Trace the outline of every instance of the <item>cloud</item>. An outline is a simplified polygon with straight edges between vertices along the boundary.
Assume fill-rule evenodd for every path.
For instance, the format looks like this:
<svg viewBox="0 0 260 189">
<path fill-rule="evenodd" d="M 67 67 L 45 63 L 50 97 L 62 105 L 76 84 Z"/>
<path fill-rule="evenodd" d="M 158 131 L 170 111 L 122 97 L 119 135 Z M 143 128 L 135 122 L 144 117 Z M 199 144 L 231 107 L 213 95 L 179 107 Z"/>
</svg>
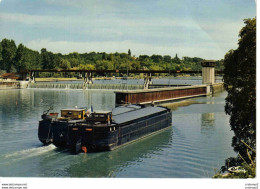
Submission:
<svg viewBox="0 0 260 189">
<path fill-rule="evenodd" d="M 111 40 L 111 36 L 115 40 L 122 40 L 132 39 L 139 40 L 168 41 L 168 43 L 175 43 L 182 40 L 182 42 L 192 41 L 196 42 L 208 40 L 208 38 L 218 43 L 225 44 L 230 41 L 230 37 L 234 39 L 237 35 L 238 29 L 242 24 L 232 23 L 228 21 L 220 21 L 215 23 L 205 22 L 194 22 L 193 20 L 183 19 L 173 19 L 169 18 L 165 19 L 156 18 L 150 19 L 130 19 L 116 18 L 112 19 L 108 18 L 92 18 L 86 19 L 85 17 L 77 16 L 63 17 L 65 16 L 44 16 L 24 14 L 0 13 L 0 19 L 7 22 L 12 22 L 30 25 L 45 30 L 50 28 L 58 33 L 61 31 L 69 33 L 71 35 L 81 35 L 83 41 L 90 37 L 94 40 L 101 37 L 105 40 Z M 53 36 L 45 36 L 45 38 L 55 38 L 55 33 L 52 33 Z M 205 35 L 206 32 L 209 36 Z"/>
<path fill-rule="evenodd" d="M 214 22 L 206 21 L 201 21 L 197 22 L 197 26 L 201 28 L 201 30 L 205 32 L 211 40 L 215 42 L 220 48 L 230 50 L 228 49 L 235 48 L 236 48 L 238 40 L 238 36 L 239 32 L 244 25 L 244 23 L 245 22 L 241 21 L 220 20 Z"/>
<path fill-rule="evenodd" d="M 147 39 L 154 39 L 156 38 L 161 39 L 170 38 L 174 39 L 178 36 L 182 36 L 185 27 L 185 31 L 195 30 L 199 28 L 188 20 L 183 19 L 173 20 L 169 18 L 161 20 L 160 18 L 148 19 L 134 19 L 112 18 L 90 18 L 86 19 L 85 17 L 77 16 L 72 16 L 68 17 L 62 16 L 46 16 L 12 13 L 0 13 L 0 20 L 11 23 L 13 22 L 28 25 L 28 27 L 32 27 L 44 30 L 48 29 L 55 30 L 59 33 L 59 31 L 66 32 L 72 35 L 78 36 L 82 35 L 82 40 L 86 40 L 86 38 L 90 37 L 94 39 L 101 37 L 106 40 L 112 39 L 111 37 L 115 40 L 121 40 L 122 37 L 127 38 L 135 38 L 140 40 L 140 38 Z M 55 37 L 55 33 L 52 33 L 53 36 L 45 36 L 48 38 Z M 178 32 L 178 28 L 181 28 L 182 32 Z M 178 35 L 176 35 L 177 31 Z M 168 30 L 169 32 L 165 31 Z"/>
<path fill-rule="evenodd" d="M 60 7 L 61 6 L 68 8 L 76 8 L 80 13 L 91 14 L 105 14 L 110 13 L 114 14 L 119 13 L 123 10 L 124 14 L 128 12 L 128 13 L 134 11 L 136 6 L 132 5 L 126 1 L 110 0 L 109 1 L 105 0 L 57 0 L 43 0 L 47 3 L 51 5 Z"/>
<path fill-rule="evenodd" d="M 71 7 L 71 6 L 76 7 L 87 8 L 91 5 L 92 9 L 94 5 L 95 9 L 97 5 L 100 4 L 101 4 L 101 1 L 99 0 L 86 0 L 88 1 L 80 0 L 72 0 L 74 1 L 68 0 L 43 0 L 49 4 L 62 6 L 66 6 Z M 107 2 L 108 1 L 104 1 L 103 3 L 102 1 L 103 4 Z"/>
<path fill-rule="evenodd" d="M 63 26 L 67 24 L 72 25 L 76 25 L 83 26 L 88 24 L 92 24 L 96 26 L 102 25 L 103 26 L 108 26 L 119 25 L 123 27 L 155 27 L 174 26 L 193 27 L 191 22 L 189 20 L 183 19 L 178 18 L 174 20 L 170 18 L 163 19 L 159 18 L 155 18 L 151 19 L 152 18 L 129 19 L 113 17 L 115 18 L 102 17 L 80 16 L 49 16 L 35 15 L 16 13 L 0 13 L 0 18 L 7 21 L 24 23 L 25 24 L 40 24 L 56 26 Z"/>
<path fill-rule="evenodd" d="M 46 16 L 25 14 L 13 13 L 0 13 L 0 21 L 11 23 L 19 23 L 27 29 L 36 28 L 41 34 L 41 40 L 38 35 L 35 39 L 27 42 L 31 48 L 39 50 L 44 47 L 56 52 L 67 53 L 75 51 L 84 52 L 96 51 L 115 52 L 126 52 L 130 47 L 135 50 L 135 55 L 146 54 L 150 55 L 155 54 L 165 54 L 174 55 L 177 53 L 183 56 L 198 56 L 207 58 L 218 59 L 223 58 L 226 52 L 237 47 L 238 33 L 243 26 L 243 22 L 239 21 L 235 22 L 227 19 L 223 20 L 219 19 L 214 22 L 207 20 L 195 20 L 184 18 L 178 18 L 174 19 L 168 18 L 163 19 L 159 18 L 141 18 L 137 19 L 114 17 L 113 19 L 104 17 L 100 18 L 89 18 L 78 16 L 71 16 L 67 17 L 61 16 Z"/>
<path fill-rule="evenodd" d="M 64 25 L 67 22 L 66 17 L 58 16 L 47 16 L 35 15 L 16 13 L 0 13 L 0 19 L 2 19 L 4 21 L 14 22 L 26 24 L 30 25 L 41 24 L 43 27 L 47 25 L 58 26 Z M 80 24 L 80 22 L 77 18 L 73 18 L 71 19 L 70 19 L 72 23 L 79 24 Z"/>
</svg>

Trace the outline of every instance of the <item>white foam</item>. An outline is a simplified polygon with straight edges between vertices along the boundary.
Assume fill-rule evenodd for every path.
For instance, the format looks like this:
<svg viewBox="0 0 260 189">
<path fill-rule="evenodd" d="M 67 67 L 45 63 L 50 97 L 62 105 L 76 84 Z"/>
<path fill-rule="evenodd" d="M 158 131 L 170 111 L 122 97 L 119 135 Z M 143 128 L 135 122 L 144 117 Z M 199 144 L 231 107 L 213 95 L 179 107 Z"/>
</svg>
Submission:
<svg viewBox="0 0 260 189">
<path fill-rule="evenodd" d="M 14 158 L 18 157 L 18 159 L 24 159 L 30 157 L 37 156 L 50 151 L 54 150 L 56 148 L 55 146 L 51 144 L 51 145 L 39 147 L 27 149 L 19 151 L 12 153 L 7 154 L 3 157 L 8 158 Z"/>
</svg>

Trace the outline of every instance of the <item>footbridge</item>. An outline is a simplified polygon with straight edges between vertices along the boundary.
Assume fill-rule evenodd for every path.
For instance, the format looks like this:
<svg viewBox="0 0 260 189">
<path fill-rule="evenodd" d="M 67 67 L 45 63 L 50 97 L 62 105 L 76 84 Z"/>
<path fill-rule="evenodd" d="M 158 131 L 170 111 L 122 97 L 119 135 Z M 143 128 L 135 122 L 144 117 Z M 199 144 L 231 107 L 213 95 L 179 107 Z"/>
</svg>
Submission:
<svg viewBox="0 0 260 189">
<path fill-rule="evenodd" d="M 209 72 L 208 70 L 204 69 L 204 67 L 208 67 L 212 68 L 213 67 L 208 65 L 210 64 L 204 64 L 207 66 L 204 66 L 202 71 L 190 71 L 192 70 L 187 71 L 173 70 L 95 70 L 75 69 L 66 70 L 64 69 L 33 69 L 21 70 L 19 74 L 21 79 L 24 80 L 29 79 L 30 83 L 35 81 L 36 73 L 48 72 L 51 73 L 78 73 L 82 75 L 83 81 L 83 85 L 93 84 L 92 78 L 94 73 L 100 75 L 105 75 L 109 73 L 116 73 L 127 74 L 127 75 L 131 73 L 137 74 L 141 74 L 141 73 L 145 74 L 144 89 L 148 89 L 148 85 L 152 84 L 152 76 L 155 74 L 164 74 L 176 76 L 179 74 L 196 74 L 201 75 L 202 73 L 203 78 L 207 79 L 207 75 L 211 74 L 210 78 L 214 77 L 215 79 L 215 75 L 220 75 L 224 73 L 221 71 L 216 71 L 214 70 Z M 211 75 L 213 74 L 214 76 Z"/>
</svg>

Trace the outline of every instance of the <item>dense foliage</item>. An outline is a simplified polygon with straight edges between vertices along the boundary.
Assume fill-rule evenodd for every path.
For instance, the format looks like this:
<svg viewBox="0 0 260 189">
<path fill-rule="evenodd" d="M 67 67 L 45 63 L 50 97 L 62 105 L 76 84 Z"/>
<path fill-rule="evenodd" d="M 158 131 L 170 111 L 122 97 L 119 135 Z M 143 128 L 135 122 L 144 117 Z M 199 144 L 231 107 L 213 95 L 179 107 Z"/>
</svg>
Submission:
<svg viewBox="0 0 260 189">
<path fill-rule="evenodd" d="M 114 69 L 124 69 L 135 70 L 139 69 L 152 70 L 185 70 L 201 71 L 201 66 L 200 62 L 204 59 L 196 57 L 192 58 L 188 57 L 184 57 L 180 59 L 177 54 L 173 58 L 168 55 L 154 55 L 150 56 L 146 55 L 141 55 L 137 57 L 131 55 L 131 50 L 129 49 L 127 53 L 112 53 L 98 52 L 82 53 L 82 54 L 75 52 L 65 55 L 58 53 L 56 54 L 51 52 L 44 48 L 42 48 L 40 53 L 36 51 L 30 49 L 21 44 L 17 47 L 14 40 L 3 39 L 0 43 L 0 72 L 18 72 L 24 69 L 85 69 L 90 70 L 97 69 L 101 70 Z M 217 69 L 223 69 L 223 60 L 217 61 Z M 44 73 L 41 74 L 44 76 Z"/>
<path fill-rule="evenodd" d="M 224 174 L 222 174 L 219 172 L 214 175 L 213 178 L 235 178 L 233 179 L 240 178 L 255 178 L 256 174 L 256 167 L 251 165 L 246 164 L 248 163 L 243 162 L 240 167 L 245 171 L 243 172 L 237 172 L 236 174 L 236 172 Z"/>
<path fill-rule="evenodd" d="M 225 55 L 224 64 L 224 86 L 228 93 L 226 100 L 225 111 L 230 117 L 230 122 L 231 128 L 234 132 L 235 135 L 232 140 L 232 145 L 235 151 L 238 152 L 238 157 L 226 159 L 226 166 L 221 169 L 225 170 L 228 166 L 239 165 L 243 162 L 245 162 L 249 165 L 254 165 L 255 158 L 256 154 L 255 149 L 256 151 L 256 18 L 253 19 L 247 19 L 244 21 L 246 25 L 241 30 L 239 34 L 240 38 L 238 43 L 239 47 L 235 50 L 231 50 Z"/>
</svg>

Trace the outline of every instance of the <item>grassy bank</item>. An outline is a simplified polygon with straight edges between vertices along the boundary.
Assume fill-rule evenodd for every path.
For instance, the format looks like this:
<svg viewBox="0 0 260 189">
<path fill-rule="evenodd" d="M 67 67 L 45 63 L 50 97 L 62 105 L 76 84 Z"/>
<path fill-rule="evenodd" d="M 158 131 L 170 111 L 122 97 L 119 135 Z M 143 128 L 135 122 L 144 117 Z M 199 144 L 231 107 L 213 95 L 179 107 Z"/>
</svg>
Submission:
<svg viewBox="0 0 260 189">
<path fill-rule="evenodd" d="M 75 81 L 80 79 L 74 78 L 35 78 L 35 81 L 38 82 L 47 82 L 62 81 Z"/>
</svg>

